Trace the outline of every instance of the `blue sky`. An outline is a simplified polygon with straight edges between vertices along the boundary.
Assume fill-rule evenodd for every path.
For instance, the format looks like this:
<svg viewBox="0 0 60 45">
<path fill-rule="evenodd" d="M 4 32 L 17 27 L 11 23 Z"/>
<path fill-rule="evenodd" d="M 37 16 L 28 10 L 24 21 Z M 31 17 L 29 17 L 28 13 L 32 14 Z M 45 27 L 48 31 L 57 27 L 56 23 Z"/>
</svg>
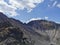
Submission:
<svg viewBox="0 0 60 45">
<path fill-rule="evenodd" d="M 31 20 L 44 19 L 53 21 L 58 22 L 60 23 L 60 0 L 1 0 L 0 3 L 0 12 L 2 12 L 6 14 L 7 16 L 12 17 L 19 20 L 23 22 L 26 22 Z"/>
</svg>

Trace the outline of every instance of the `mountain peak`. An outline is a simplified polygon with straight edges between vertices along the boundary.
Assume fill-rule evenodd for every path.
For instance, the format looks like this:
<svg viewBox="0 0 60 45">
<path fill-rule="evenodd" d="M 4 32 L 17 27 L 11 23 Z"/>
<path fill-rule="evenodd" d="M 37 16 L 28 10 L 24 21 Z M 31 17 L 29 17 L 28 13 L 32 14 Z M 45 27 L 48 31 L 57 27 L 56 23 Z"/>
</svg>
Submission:
<svg viewBox="0 0 60 45">
<path fill-rule="evenodd" d="M 0 14 L 3 14 L 1 11 Z"/>
<path fill-rule="evenodd" d="M 5 22 L 8 18 L 6 15 L 1 12 L 0 13 L 0 22 Z"/>
<path fill-rule="evenodd" d="M 52 29 L 56 28 L 57 23 L 53 22 L 54 21 L 42 20 L 35 20 L 30 22 L 26 25 L 28 25 L 34 28 L 39 29 L 47 30 L 48 29 Z"/>
<path fill-rule="evenodd" d="M 7 17 L 4 13 L 0 12 L 0 17 L 3 16 Z"/>
</svg>

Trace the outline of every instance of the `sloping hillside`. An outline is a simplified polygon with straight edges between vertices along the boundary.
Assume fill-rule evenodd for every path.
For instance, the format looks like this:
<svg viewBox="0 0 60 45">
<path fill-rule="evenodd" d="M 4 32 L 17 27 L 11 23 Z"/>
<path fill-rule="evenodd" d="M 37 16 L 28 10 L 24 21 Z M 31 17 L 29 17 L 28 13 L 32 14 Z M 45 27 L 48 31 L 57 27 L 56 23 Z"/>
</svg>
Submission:
<svg viewBox="0 0 60 45">
<path fill-rule="evenodd" d="M 26 24 L 21 22 L 21 21 L 11 18 L 8 18 L 7 16 L 0 12 L 0 45 L 60 45 L 60 24 L 58 24 L 52 21 L 42 20 L 35 20 L 30 22 Z"/>
</svg>

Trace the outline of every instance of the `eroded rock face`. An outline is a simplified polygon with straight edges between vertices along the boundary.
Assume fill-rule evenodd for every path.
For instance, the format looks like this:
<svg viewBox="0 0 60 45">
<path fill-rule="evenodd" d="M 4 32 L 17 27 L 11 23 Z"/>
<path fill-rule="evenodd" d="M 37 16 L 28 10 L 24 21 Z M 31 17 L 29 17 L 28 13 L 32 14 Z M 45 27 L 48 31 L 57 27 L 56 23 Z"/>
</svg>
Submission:
<svg viewBox="0 0 60 45">
<path fill-rule="evenodd" d="M 40 20 L 32 21 L 27 24 L 25 24 L 21 22 L 18 20 L 11 18 L 9 18 L 2 13 L 0 13 L 0 45 L 60 45 L 60 24 L 55 23 L 55 22 L 44 20 Z"/>
<path fill-rule="evenodd" d="M 0 32 L 0 45 L 21 45 L 25 44 L 23 45 L 27 44 L 24 42 L 28 41 L 26 40 L 27 38 L 22 37 L 24 36 L 22 31 L 18 28 L 14 27 L 6 27 L 8 28 L 3 28 Z"/>
<path fill-rule="evenodd" d="M 21 35 L 19 31 L 16 30 L 20 30 L 12 27 L 12 28 L 11 27 L 3 28 L 0 30 L 0 42 L 8 38 L 8 37 L 13 37 L 14 38 L 19 36 L 17 34 L 20 34 Z M 16 34 L 16 33 L 18 33 Z M 16 36 L 14 37 L 14 36 Z M 16 31 L 16 32 L 15 31 Z"/>
</svg>

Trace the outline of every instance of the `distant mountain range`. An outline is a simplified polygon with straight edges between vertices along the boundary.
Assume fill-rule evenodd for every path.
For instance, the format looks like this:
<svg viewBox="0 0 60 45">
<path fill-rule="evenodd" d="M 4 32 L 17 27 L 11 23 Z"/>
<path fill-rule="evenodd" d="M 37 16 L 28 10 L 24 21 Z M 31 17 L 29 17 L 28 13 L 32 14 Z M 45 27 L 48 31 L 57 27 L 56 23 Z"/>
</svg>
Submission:
<svg viewBox="0 0 60 45">
<path fill-rule="evenodd" d="M 60 45 L 60 24 L 58 24 L 52 21 L 44 20 L 38 20 L 30 21 L 30 22 L 26 24 L 27 23 L 22 23 L 21 21 L 11 18 L 9 18 L 4 14 L 0 12 L 0 45 Z"/>
</svg>

